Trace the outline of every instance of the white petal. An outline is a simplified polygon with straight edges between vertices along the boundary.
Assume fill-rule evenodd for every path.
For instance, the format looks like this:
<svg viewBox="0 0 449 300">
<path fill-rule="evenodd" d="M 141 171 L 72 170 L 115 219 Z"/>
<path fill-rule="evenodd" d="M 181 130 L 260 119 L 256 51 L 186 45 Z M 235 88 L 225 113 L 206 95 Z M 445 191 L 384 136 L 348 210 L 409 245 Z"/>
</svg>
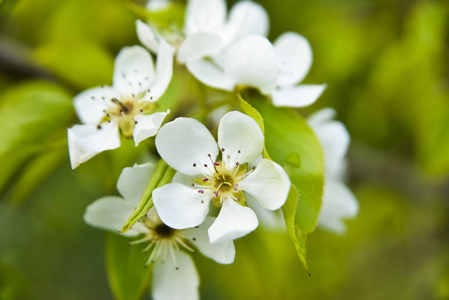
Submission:
<svg viewBox="0 0 449 300">
<path fill-rule="evenodd" d="M 202 124 L 196 120 L 188 118 L 178 118 L 173 121 L 166 124 L 160 129 L 156 137 L 156 145 L 159 155 L 174 169 L 187 175 L 199 175 L 209 171 L 207 167 L 212 168 L 211 162 L 208 156 L 209 153 L 214 161 L 218 153 L 217 145 L 209 130 Z M 204 168 L 204 163 L 208 166 Z M 196 167 L 192 166 L 196 163 Z"/>
<path fill-rule="evenodd" d="M 116 124 L 112 123 L 101 123 L 101 129 L 97 129 L 97 126 L 93 125 L 76 125 L 69 129 L 68 130 L 68 142 L 70 158 L 72 169 L 76 168 L 79 164 L 88 160 L 97 154 L 103 151 L 118 148 L 120 144 L 119 132 Z"/>
<path fill-rule="evenodd" d="M 107 101 L 115 97 L 119 97 L 119 93 L 111 87 L 107 86 L 101 86 L 103 87 L 98 87 L 87 90 L 77 95 L 74 99 L 74 106 L 77 113 L 80 119 L 84 124 L 88 124 L 97 125 L 105 116 L 104 110 L 107 109 Z"/>
<path fill-rule="evenodd" d="M 312 116 L 312 122 L 312 127 L 323 148 L 325 158 L 326 174 L 330 174 L 334 176 L 339 176 L 346 163 L 344 158 L 348 148 L 350 140 L 349 134 L 344 125 L 340 122 L 331 120 L 318 123 L 314 123 L 313 120 L 316 118 Z"/>
<path fill-rule="evenodd" d="M 336 111 L 332 108 L 323 108 L 309 116 L 307 120 L 307 121 L 311 127 L 316 128 L 322 124 L 333 120 L 336 116 Z"/>
<path fill-rule="evenodd" d="M 119 232 L 129 217 L 134 211 L 135 207 L 128 202 L 124 201 L 122 198 L 109 196 L 99 199 L 88 206 L 84 215 L 85 222 L 92 226 L 103 229 Z M 140 223 L 136 223 L 132 228 L 123 235 L 129 236 L 135 236 L 145 232 L 145 230 Z"/>
<path fill-rule="evenodd" d="M 274 90 L 272 94 L 272 99 L 273 105 L 277 106 L 298 107 L 302 107 L 310 105 L 314 103 L 323 92 L 326 88 L 326 84 L 318 85 L 309 85 L 303 84 L 298 86 L 281 88 Z"/>
<path fill-rule="evenodd" d="M 170 0 L 149 0 L 146 5 L 147 10 L 152 11 L 156 11 L 165 9 L 169 7 L 170 5 Z"/>
<path fill-rule="evenodd" d="M 158 38 L 156 34 L 148 25 L 143 22 L 139 20 L 136 20 L 136 25 L 137 35 L 140 42 L 151 51 L 154 53 L 158 52 L 157 51 L 159 42 L 158 43 Z"/>
<path fill-rule="evenodd" d="M 187 36 L 197 32 L 215 32 L 222 28 L 225 20 L 226 14 L 226 2 L 223 0 L 189 0 L 187 4 L 186 10 L 185 21 L 185 30 Z"/>
<path fill-rule="evenodd" d="M 222 47 L 222 43 L 221 38 L 217 34 L 200 32 L 191 35 L 186 38 L 179 48 L 177 58 L 179 62 L 184 63 L 189 60 L 194 59 L 199 59 L 206 56 L 210 56 L 215 54 L 219 52 Z"/>
<path fill-rule="evenodd" d="M 222 34 L 225 40 L 225 44 L 229 45 L 229 44 L 238 40 L 248 35 L 255 34 L 253 35 L 267 36 L 269 27 L 269 22 L 268 15 L 264 8 L 259 4 L 249 1 L 240 1 L 235 4 L 230 11 L 228 21 Z"/>
<path fill-rule="evenodd" d="M 218 144 L 221 149 L 226 149 L 223 153 L 223 158 L 230 154 L 230 159 L 229 166 L 234 167 L 237 161 L 241 164 L 249 162 L 259 157 L 263 151 L 264 141 L 264 137 L 260 128 L 254 119 L 242 113 L 235 111 L 233 111 L 226 114 L 220 121 L 218 129 Z"/>
<path fill-rule="evenodd" d="M 239 187 L 245 192 L 253 196 L 260 206 L 266 209 L 273 210 L 279 209 L 286 201 L 290 188 L 290 179 L 282 167 L 276 163 L 267 159 L 263 159 L 257 166 L 254 172 L 249 175 L 239 183 Z"/>
<path fill-rule="evenodd" d="M 302 36 L 296 33 L 288 32 L 281 35 L 274 44 L 278 62 L 279 73 L 278 74 L 278 85 L 282 87 L 295 85 L 302 81 L 309 71 L 312 64 L 313 57 L 312 56 L 312 50 L 308 41 Z"/>
<path fill-rule="evenodd" d="M 199 284 L 199 280 L 197 272 L 190 256 L 180 251 L 175 250 L 176 265 L 170 257 L 166 258 L 164 264 L 159 261 L 155 262 L 153 270 L 152 294 L 153 300 L 198 300 L 199 298 L 198 290 Z"/>
<path fill-rule="evenodd" d="M 323 197 L 323 201 L 318 221 L 320 226 L 332 231 L 339 233 L 344 233 L 345 229 L 345 226 L 342 221 L 343 218 L 350 218 L 355 216 L 358 212 L 358 204 L 356 199 L 352 193 L 341 181 L 330 178 L 326 178 Z"/>
<path fill-rule="evenodd" d="M 202 254 L 214 260 L 219 263 L 224 264 L 229 264 L 234 262 L 235 254 L 235 249 L 234 245 L 232 241 L 228 241 L 217 243 L 210 243 L 207 231 L 210 226 L 215 222 L 215 218 L 211 217 L 207 217 L 203 223 L 196 227 L 186 229 L 181 232 L 182 236 L 188 239 L 190 243 L 194 245 Z"/>
<path fill-rule="evenodd" d="M 150 163 L 148 163 L 141 165 L 135 165 L 131 167 L 124 168 L 121 173 L 117 183 L 117 188 L 119 192 L 124 198 L 128 202 L 134 206 L 137 206 L 140 199 L 143 194 L 148 183 L 154 170 L 154 165 Z"/>
<path fill-rule="evenodd" d="M 208 232 L 211 243 L 219 243 L 236 239 L 246 235 L 257 228 L 258 222 L 256 215 L 249 207 L 245 207 L 228 198 L 223 201 L 223 205 L 216 220 L 209 229 Z"/>
<path fill-rule="evenodd" d="M 228 91 L 232 91 L 235 85 L 235 81 L 234 81 L 225 74 L 223 69 L 213 61 L 202 59 L 198 60 L 192 60 L 186 62 L 186 66 L 190 73 L 203 83 L 211 87 Z"/>
<path fill-rule="evenodd" d="M 251 35 L 243 38 L 231 46 L 226 55 L 225 73 L 238 84 L 245 84 L 260 89 L 261 92 L 265 94 L 270 94 L 275 88 L 277 81 L 277 64 L 275 51 L 271 43 L 266 38 L 259 36 Z"/>
<path fill-rule="evenodd" d="M 124 47 L 119 53 L 115 61 L 113 81 L 113 85 L 120 93 L 124 97 L 130 97 L 134 94 L 137 95 L 147 90 L 154 80 L 155 75 L 153 61 L 147 50 L 139 46 Z"/>
<path fill-rule="evenodd" d="M 143 140 L 149 137 L 156 135 L 157 132 L 166 116 L 170 112 L 168 109 L 167 112 L 160 112 L 149 115 L 142 115 L 140 114 L 135 116 L 134 119 L 137 123 L 134 128 L 133 134 L 133 138 L 136 146 Z"/>
<path fill-rule="evenodd" d="M 155 81 L 151 84 L 149 96 L 153 96 L 153 100 L 158 99 L 163 95 L 169 84 L 171 80 L 173 73 L 173 49 L 163 40 L 161 40 L 158 48 L 157 55 L 156 72 L 156 76 Z"/>
<path fill-rule="evenodd" d="M 161 220 L 170 227 L 177 229 L 183 229 L 196 226 L 202 223 L 205 219 L 209 210 L 209 204 L 212 194 L 205 190 L 204 194 L 199 193 L 197 189 L 190 188 L 178 183 L 170 183 L 154 190 L 152 194 L 154 205 Z"/>
<path fill-rule="evenodd" d="M 245 197 L 248 205 L 255 213 L 258 219 L 260 226 L 267 230 L 275 232 L 286 232 L 286 226 L 283 214 L 281 209 L 275 210 L 273 211 L 262 208 L 252 196 L 246 193 Z"/>
</svg>

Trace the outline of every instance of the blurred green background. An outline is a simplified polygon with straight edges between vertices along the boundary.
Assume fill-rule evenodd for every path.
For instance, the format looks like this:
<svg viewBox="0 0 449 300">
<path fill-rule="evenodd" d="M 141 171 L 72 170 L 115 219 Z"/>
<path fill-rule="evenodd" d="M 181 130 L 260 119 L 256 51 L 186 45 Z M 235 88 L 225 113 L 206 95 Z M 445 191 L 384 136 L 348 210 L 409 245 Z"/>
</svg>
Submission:
<svg viewBox="0 0 449 300">
<path fill-rule="evenodd" d="M 347 235 L 340 236 L 318 229 L 308 237 L 308 261 L 312 277 L 305 272 L 286 234 L 258 230 L 246 238 L 236 241 L 237 253 L 236 262 L 229 266 L 218 265 L 198 255 L 196 261 L 202 282 L 201 291 L 203 299 L 449 299 L 449 3 L 445 1 L 330 0 L 312 1 L 259 1 L 269 13 L 271 24 L 270 37 L 272 41 L 284 31 L 296 31 L 309 39 L 314 52 L 314 63 L 305 83 L 328 83 L 328 88 L 315 105 L 299 111 L 305 115 L 327 105 L 336 108 L 339 120 L 345 123 L 352 137 L 348 158 L 348 184 L 360 202 L 360 214 L 348 223 Z M 102 154 L 73 172 L 70 168 L 65 137 L 66 128 L 77 122 L 70 100 L 83 89 L 111 82 L 114 57 L 123 46 L 138 44 L 133 21 L 138 17 L 126 1 L 115 0 L 5 0 L 0 2 L 0 299 L 112 299 L 104 263 L 104 232 L 87 226 L 81 219 L 86 206 L 101 196 L 115 193 L 115 183 L 122 168 L 133 164 L 141 154 L 128 140 L 120 150 Z M 175 80 L 167 91 L 170 96 L 180 92 Z"/>
</svg>

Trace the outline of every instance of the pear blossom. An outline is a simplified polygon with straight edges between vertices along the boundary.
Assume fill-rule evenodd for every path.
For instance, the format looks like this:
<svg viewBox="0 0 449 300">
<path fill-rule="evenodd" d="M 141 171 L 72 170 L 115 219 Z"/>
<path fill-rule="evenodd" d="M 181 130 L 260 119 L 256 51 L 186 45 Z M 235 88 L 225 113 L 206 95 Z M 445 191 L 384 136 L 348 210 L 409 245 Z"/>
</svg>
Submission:
<svg viewBox="0 0 449 300">
<path fill-rule="evenodd" d="M 296 85 L 302 81 L 307 74 L 312 64 L 312 51 L 310 45 L 306 39 L 297 33 L 289 32 L 282 34 L 272 45 L 264 36 L 256 35 L 247 35 L 234 43 L 221 53 L 211 57 L 203 57 L 187 61 L 186 66 L 193 75 L 203 83 L 212 87 L 224 90 L 231 91 L 242 86 L 249 86 L 259 89 L 261 93 L 271 97 L 273 105 L 278 106 L 300 107 L 307 106 L 315 102 L 325 89 L 325 84 L 318 85 L 306 84 Z"/>
<path fill-rule="evenodd" d="M 118 148 L 120 144 L 119 130 L 125 137 L 134 139 L 136 146 L 143 140 L 155 135 L 165 117 L 170 112 L 154 112 L 158 99 L 165 91 L 171 79 L 173 59 L 172 51 L 165 42 L 160 42 L 158 49 L 158 57 L 156 67 L 154 67 L 151 55 L 143 48 L 139 46 L 126 47 L 122 49 L 116 58 L 112 86 L 101 86 L 84 91 L 75 97 L 74 102 L 75 109 L 83 125 L 76 125 L 68 130 L 68 139 L 71 165 L 73 169 L 102 151 Z"/>
<path fill-rule="evenodd" d="M 358 204 L 356 199 L 352 193 L 344 183 L 343 179 L 346 167 L 345 155 L 347 151 L 350 139 L 348 132 L 342 123 L 337 121 L 332 120 L 335 116 L 335 111 L 330 108 L 326 108 L 319 111 L 309 117 L 308 122 L 313 129 L 323 148 L 325 160 L 325 182 L 323 200 L 318 222 L 320 227 L 342 234 L 345 230 L 345 226 L 342 221 L 343 218 L 350 218 L 356 216 L 358 212 Z"/>
<path fill-rule="evenodd" d="M 192 259 L 188 253 L 195 253 L 195 248 L 199 250 L 202 254 L 222 264 L 229 264 L 234 261 L 235 249 L 232 241 L 214 244 L 210 244 L 207 233 L 207 228 L 216 220 L 208 216 L 203 223 L 195 227 L 182 230 L 177 230 L 169 227 L 161 221 L 154 207 L 128 231 L 124 235 L 128 237 L 140 237 L 129 244 L 146 244 L 144 252 L 151 252 L 148 259 L 147 265 L 153 264 L 152 298 L 156 300 L 190 300 L 199 299 L 198 291 L 199 283 L 198 275 Z M 99 199 L 86 208 L 84 219 L 87 223 L 98 228 L 118 232 L 135 209 L 142 195 L 154 169 L 154 164 L 149 163 L 142 165 L 137 165 L 131 168 L 124 168 L 116 185 L 123 198 L 111 196 Z"/>
<path fill-rule="evenodd" d="M 233 110 L 222 117 L 218 127 L 218 146 L 208 129 L 198 121 L 188 118 L 178 118 L 162 127 L 156 138 L 156 147 L 161 157 L 178 172 L 172 182 L 153 191 L 153 201 L 161 220 L 169 226 L 176 229 L 182 229 L 196 226 L 204 221 L 208 215 L 210 203 L 219 209 L 218 216 L 208 230 L 211 243 L 218 243 L 235 239 L 244 236 L 258 227 L 258 221 L 254 212 L 247 204 L 247 199 L 252 199 L 265 210 L 278 210 L 286 201 L 290 187 L 290 180 L 283 168 L 273 161 L 261 158 L 264 142 L 263 133 L 255 121 L 248 116 Z"/>
<path fill-rule="evenodd" d="M 153 26 L 149 26 L 140 20 L 136 21 L 137 33 L 142 44 L 152 51 L 156 50 L 160 40 L 166 40 L 174 49 L 177 53 L 177 58 L 180 63 L 185 63 L 189 60 L 202 58 L 217 54 L 233 42 L 247 35 L 254 34 L 265 36 L 268 32 L 269 23 L 267 14 L 263 7 L 256 3 L 249 1 L 241 1 L 234 5 L 227 16 L 226 2 L 223 0 L 189 0 L 186 7 L 184 28 L 179 33 L 174 29 L 168 31 L 160 32 Z M 147 8 L 152 10 L 160 6 L 154 0 L 147 2 Z"/>
</svg>

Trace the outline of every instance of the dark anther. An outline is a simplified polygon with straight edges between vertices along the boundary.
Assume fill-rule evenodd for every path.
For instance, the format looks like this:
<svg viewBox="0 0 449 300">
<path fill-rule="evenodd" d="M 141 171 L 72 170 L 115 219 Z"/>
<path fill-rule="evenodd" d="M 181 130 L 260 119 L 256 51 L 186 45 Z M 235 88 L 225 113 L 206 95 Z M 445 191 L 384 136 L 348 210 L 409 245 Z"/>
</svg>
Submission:
<svg viewBox="0 0 449 300">
<path fill-rule="evenodd" d="M 97 129 L 100 130 L 102 128 L 101 125 L 97 125 Z"/>
<path fill-rule="evenodd" d="M 239 151 L 238 149 L 238 153 L 241 153 L 240 149 Z"/>
<path fill-rule="evenodd" d="M 136 121 L 135 121 L 134 120 L 135 124 L 139 123 Z"/>
<path fill-rule="evenodd" d="M 141 114 L 143 111 L 143 109 L 140 109 Z"/>
<path fill-rule="evenodd" d="M 194 241 L 196 241 L 196 238 L 194 237 L 191 239 Z"/>
<path fill-rule="evenodd" d="M 224 152 L 225 150 L 225 148 L 221 148 L 221 151 Z"/>
<path fill-rule="evenodd" d="M 207 164 L 204 164 L 204 167 L 207 167 Z"/>
<path fill-rule="evenodd" d="M 196 163 L 193 163 L 193 167 L 196 167 Z"/>
</svg>

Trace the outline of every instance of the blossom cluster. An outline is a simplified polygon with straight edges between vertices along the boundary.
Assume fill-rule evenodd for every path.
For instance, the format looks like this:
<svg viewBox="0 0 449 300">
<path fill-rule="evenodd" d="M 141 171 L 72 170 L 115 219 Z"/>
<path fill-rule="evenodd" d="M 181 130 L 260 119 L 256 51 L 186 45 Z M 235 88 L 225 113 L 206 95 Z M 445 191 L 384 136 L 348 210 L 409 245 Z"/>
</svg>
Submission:
<svg viewBox="0 0 449 300">
<path fill-rule="evenodd" d="M 283 34 L 272 44 L 267 38 L 269 23 L 267 13 L 260 5 L 249 1 L 241 1 L 233 6 L 228 13 L 224 0 L 189 0 L 186 5 L 184 26 L 180 30 L 160 31 L 152 22 L 136 21 L 136 31 L 142 46 L 124 47 L 116 57 L 112 85 L 92 88 L 75 97 L 74 105 L 82 125 L 75 125 L 67 131 L 72 169 L 77 167 L 102 151 L 119 148 L 121 137 L 133 139 L 136 146 L 145 139 L 154 137 L 156 150 L 161 160 L 177 172 L 168 182 L 151 190 L 152 208 L 127 230 L 123 230 L 156 173 L 154 164 L 150 162 L 123 169 L 116 187 L 122 197 L 112 196 L 101 198 L 87 208 L 84 218 L 89 225 L 117 232 L 134 239 L 130 244 L 143 244 L 149 253 L 147 265 L 153 264 L 152 295 L 154 299 L 198 299 L 199 278 L 190 254 L 197 251 L 221 264 L 232 264 L 236 253 L 233 241 L 250 233 L 270 214 L 279 214 L 288 197 L 291 185 L 289 176 L 282 166 L 264 155 L 264 134 L 258 123 L 251 117 L 239 111 L 228 111 L 219 121 L 216 139 L 206 126 L 197 120 L 185 116 L 170 120 L 170 110 L 160 111 L 157 102 L 169 85 L 173 75 L 174 62 L 185 67 L 199 82 L 213 88 L 231 92 L 238 92 L 247 88 L 256 89 L 276 106 L 302 107 L 314 103 L 325 89 L 325 84 L 300 84 L 310 69 L 312 62 L 312 51 L 307 39 L 297 33 L 289 32 Z M 326 166 L 326 183 L 319 223 L 324 228 L 343 233 L 342 218 L 355 216 L 358 208 L 355 198 L 342 181 L 345 163 L 344 157 L 349 143 L 349 135 L 342 124 L 333 120 L 334 110 L 328 109 L 315 114 L 308 119 L 324 150 Z M 169 1 L 149 1 L 147 10 L 163 10 L 170 6 Z"/>
</svg>

